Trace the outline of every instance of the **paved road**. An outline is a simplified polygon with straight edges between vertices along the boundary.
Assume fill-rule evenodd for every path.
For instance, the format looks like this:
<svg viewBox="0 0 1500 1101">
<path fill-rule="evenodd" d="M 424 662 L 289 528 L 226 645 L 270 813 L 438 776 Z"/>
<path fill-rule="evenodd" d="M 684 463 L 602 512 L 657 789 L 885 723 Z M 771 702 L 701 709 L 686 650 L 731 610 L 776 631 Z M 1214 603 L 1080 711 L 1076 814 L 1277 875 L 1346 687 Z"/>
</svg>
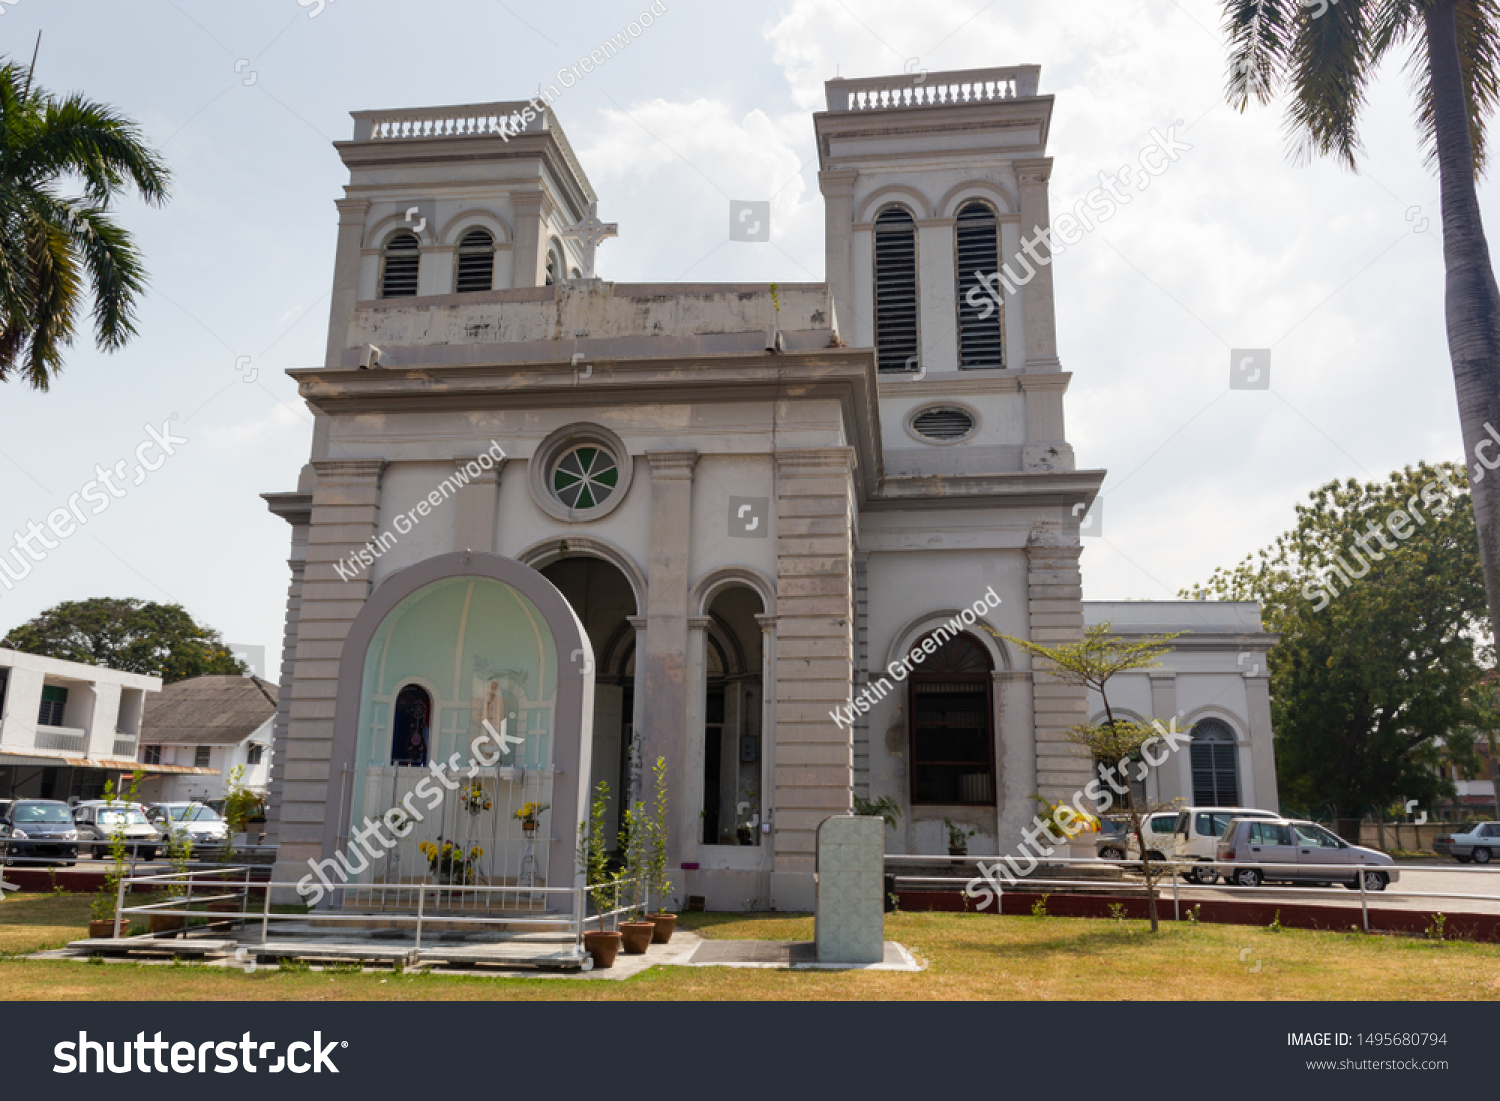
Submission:
<svg viewBox="0 0 1500 1101">
<path fill-rule="evenodd" d="M 1401 878 L 1382 892 L 1367 892 L 1369 904 L 1381 908 L 1447 912 L 1500 913 L 1500 867 L 1478 869 L 1445 862 L 1400 862 L 1395 867 Z M 1273 900 L 1360 907 L 1360 893 L 1340 886 L 1329 888 L 1303 887 L 1293 889 L 1276 885 L 1264 885 L 1258 888 L 1202 887 L 1181 887 L 1181 899 L 1197 901 L 1209 898 Z M 1408 897 L 1407 892 L 1459 897 Z"/>
</svg>

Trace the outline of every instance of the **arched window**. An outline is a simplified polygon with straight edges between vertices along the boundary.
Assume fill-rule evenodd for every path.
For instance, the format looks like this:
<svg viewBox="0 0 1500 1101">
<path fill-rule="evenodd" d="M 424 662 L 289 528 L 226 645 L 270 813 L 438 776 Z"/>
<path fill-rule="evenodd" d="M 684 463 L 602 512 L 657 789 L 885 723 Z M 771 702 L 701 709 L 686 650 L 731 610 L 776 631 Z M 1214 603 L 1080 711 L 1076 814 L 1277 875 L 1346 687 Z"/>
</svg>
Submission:
<svg viewBox="0 0 1500 1101">
<path fill-rule="evenodd" d="M 387 298 L 417 296 L 420 256 L 420 245 L 417 237 L 410 232 L 402 231 L 392 235 L 384 245 L 380 297 Z"/>
<path fill-rule="evenodd" d="M 565 264 L 562 253 L 562 247 L 558 239 L 554 238 L 549 242 L 546 265 L 546 285 L 551 286 L 564 281 Z"/>
<path fill-rule="evenodd" d="M 393 714 L 390 764 L 398 766 L 425 767 L 427 763 L 432 709 L 432 701 L 428 692 L 417 684 L 406 684 L 398 693 Z"/>
<path fill-rule="evenodd" d="M 961 368 L 999 368 L 1004 366 L 1002 311 L 986 288 L 998 288 L 998 225 L 994 210 L 986 203 L 971 200 L 959 210 L 956 221 L 956 279 L 959 338 L 959 364 Z M 973 296 L 978 305 L 969 303 L 969 294 L 976 287 L 982 288 Z"/>
<path fill-rule="evenodd" d="M 456 292 L 461 293 L 492 290 L 493 280 L 495 252 L 494 237 L 485 229 L 472 229 L 467 232 L 460 241 L 457 255 Z"/>
<path fill-rule="evenodd" d="M 1190 750 L 1194 805 L 1207 806 L 1239 806 L 1239 792 L 1237 774 L 1237 748 L 1234 732 L 1224 721 L 1209 718 L 1194 725 Z"/>
<path fill-rule="evenodd" d="M 875 338 L 878 366 L 881 371 L 915 371 L 919 366 L 918 289 L 916 227 L 910 212 L 900 207 L 890 207 L 876 218 L 874 233 Z"/>
<path fill-rule="evenodd" d="M 995 805 L 991 660 L 988 651 L 971 635 L 961 634 L 948 638 L 909 675 L 912 775 L 912 805 Z"/>
</svg>

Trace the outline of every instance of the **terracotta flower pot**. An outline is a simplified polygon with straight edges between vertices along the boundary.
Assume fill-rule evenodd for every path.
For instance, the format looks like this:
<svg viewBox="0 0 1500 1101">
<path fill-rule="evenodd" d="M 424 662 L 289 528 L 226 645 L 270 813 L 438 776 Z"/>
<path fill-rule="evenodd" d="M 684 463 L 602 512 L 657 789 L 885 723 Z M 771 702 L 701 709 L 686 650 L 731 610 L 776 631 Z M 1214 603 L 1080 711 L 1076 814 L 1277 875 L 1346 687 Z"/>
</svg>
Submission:
<svg viewBox="0 0 1500 1101">
<path fill-rule="evenodd" d="M 585 931 L 584 936 L 584 946 L 593 958 L 595 969 L 607 969 L 612 967 L 620 947 L 622 935 L 618 932 L 610 931 Z"/>
<path fill-rule="evenodd" d="M 621 922 L 619 926 L 623 941 L 623 948 L 626 954 L 645 954 L 654 937 L 655 925 L 652 921 L 640 921 Z"/>
<path fill-rule="evenodd" d="M 677 917 L 676 913 L 662 913 L 653 913 L 646 915 L 647 920 L 653 923 L 654 929 L 652 943 L 664 944 L 669 942 L 675 929 Z"/>
<path fill-rule="evenodd" d="M 523 831 L 529 834 L 534 833 L 539 829 L 539 821 L 534 819 L 527 819 L 522 821 Z"/>
<path fill-rule="evenodd" d="M 150 931 L 154 934 L 169 932 L 175 932 L 183 928 L 185 919 L 183 915 L 177 914 L 151 913 L 148 917 Z"/>
<path fill-rule="evenodd" d="M 112 938 L 116 936 L 115 927 L 115 919 L 89 920 L 88 927 L 90 939 Z M 125 924 L 122 919 L 121 925 Z"/>
</svg>

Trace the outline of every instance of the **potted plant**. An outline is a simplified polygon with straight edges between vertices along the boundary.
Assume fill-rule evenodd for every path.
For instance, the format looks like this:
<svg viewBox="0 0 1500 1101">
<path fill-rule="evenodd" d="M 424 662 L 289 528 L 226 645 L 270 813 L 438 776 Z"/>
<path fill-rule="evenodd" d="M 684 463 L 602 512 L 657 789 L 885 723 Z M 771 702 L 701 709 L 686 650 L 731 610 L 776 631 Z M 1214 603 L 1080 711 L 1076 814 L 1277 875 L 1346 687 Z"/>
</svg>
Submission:
<svg viewBox="0 0 1500 1101">
<path fill-rule="evenodd" d="M 530 801 L 525 803 L 514 812 L 514 817 L 521 822 L 522 828 L 529 838 L 536 834 L 540 826 L 539 815 L 549 809 L 550 805 Z"/>
<path fill-rule="evenodd" d="M 463 885 L 473 882 L 476 863 L 484 854 L 484 849 L 475 845 L 466 853 L 460 844 L 445 840 L 440 836 L 436 843 L 424 840 L 418 847 L 428 861 L 430 872 L 436 876 L 440 883 L 447 885 Z"/>
<path fill-rule="evenodd" d="M 1063 801 L 1052 802 L 1040 796 L 1032 797 L 1043 808 L 1038 818 L 1047 833 L 1066 840 L 1067 854 L 1074 859 L 1096 859 L 1095 837 L 1100 827 L 1099 819 L 1093 815 L 1081 812 L 1075 807 Z"/>
<path fill-rule="evenodd" d="M 895 829 L 901 814 L 900 806 L 891 796 L 886 795 L 873 802 L 862 798 L 856 792 L 852 799 L 855 814 L 861 816 L 881 817 L 889 828 Z"/>
<path fill-rule="evenodd" d="M 660 910 L 644 915 L 654 926 L 653 943 L 664 944 L 669 942 L 674 931 L 677 915 L 665 911 L 666 901 L 672 885 L 667 877 L 667 843 L 668 837 L 667 816 L 668 804 L 667 767 L 664 757 L 658 757 L 653 767 L 654 791 L 652 811 L 646 826 L 647 834 L 643 848 L 642 866 L 649 896 L 657 899 Z"/>
<path fill-rule="evenodd" d="M 187 880 L 193 847 L 190 836 L 185 831 L 178 833 L 168 833 L 167 856 L 173 867 L 174 877 L 167 890 L 166 900 L 175 904 L 179 908 L 184 908 L 187 897 Z M 179 931 L 185 927 L 186 919 L 184 915 L 171 913 L 151 913 L 148 918 L 150 929 L 153 934 Z"/>
<path fill-rule="evenodd" d="M 125 934 L 126 919 L 117 915 L 121 881 L 126 877 L 127 846 L 124 831 L 125 815 L 118 815 L 114 820 L 114 826 L 109 839 L 110 863 L 100 888 L 91 904 L 91 919 L 88 926 L 90 939 L 119 937 Z M 132 776 L 132 781 L 127 793 L 119 800 L 126 804 L 133 803 L 144 772 L 137 770 Z M 104 790 L 104 800 L 112 803 L 118 798 L 114 781 L 108 781 Z"/>
<path fill-rule="evenodd" d="M 967 856 L 967 840 L 978 833 L 977 828 L 967 827 L 954 823 L 945 816 L 943 821 L 948 837 L 948 855 L 953 856 Z"/>
<path fill-rule="evenodd" d="M 580 903 L 584 912 L 579 915 L 580 920 L 585 920 L 589 897 L 593 898 L 600 921 L 599 929 L 585 929 L 583 940 L 596 968 L 606 969 L 612 966 L 620 947 L 621 935 L 618 931 L 603 928 L 604 916 L 614 910 L 619 891 L 619 879 L 609 872 L 605 838 L 606 803 L 609 785 L 602 780 L 598 785 L 588 821 L 580 822 L 577 855 L 579 869 L 584 876 L 586 889 Z"/>
<path fill-rule="evenodd" d="M 625 878 L 634 881 L 629 919 L 619 922 L 623 950 L 628 954 L 644 954 L 654 939 L 656 925 L 642 916 L 644 891 L 650 889 L 646 869 L 651 841 L 651 824 L 646 813 L 644 803 L 638 801 L 625 810 L 619 838 L 620 848 L 625 855 L 626 867 Z"/>
</svg>

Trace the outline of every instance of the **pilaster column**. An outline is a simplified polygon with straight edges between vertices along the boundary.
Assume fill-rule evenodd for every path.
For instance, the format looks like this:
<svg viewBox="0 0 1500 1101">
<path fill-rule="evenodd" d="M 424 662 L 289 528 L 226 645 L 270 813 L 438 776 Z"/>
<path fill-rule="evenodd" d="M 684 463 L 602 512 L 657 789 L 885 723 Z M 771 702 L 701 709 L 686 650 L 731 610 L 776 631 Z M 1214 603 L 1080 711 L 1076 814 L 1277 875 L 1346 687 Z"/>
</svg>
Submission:
<svg viewBox="0 0 1500 1101">
<path fill-rule="evenodd" d="M 1068 729 L 1088 720 L 1086 689 L 1068 684 L 1046 672 L 1046 663 L 1034 659 L 1034 674 L 1032 687 L 1037 793 L 1049 799 L 1071 798 L 1091 777 L 1091 763 L 1085 750 L 1068 739 Z M 1084 627 L 1079 559 L 1082 549 L 1077 543 L 1067 544 L 1058 529 L 1041 525 L 1031 532 L 1027 544 L 1029 640 L 1047 645 L 1081 640 Z"/>
<path fill-rule="evenodd" d="M 852 699 L 854 664 L 854 520 L 853 453 L 851 447 L 779 450 L 775 455 L 777 478 L 777 522 L 776 792 L 775 873 L 780 877 L 808 877 L 800 887 L 784 880 L 772 889 L 780 905 L 790 905 L 805 886 L 810 903 L 818 824 L 827 817 L 852 809 L 853 765 L 853 732 L 836 724 L 829 712 Z"/>
<path fill-rule="evenodd" d="M 300 618 L 308 536 L 311 520 L 312 494 L 297 492 L 263 495 L 271 512 L 287 521 L 291 527 L 291 556 L 288 561 L 290 578 L 284 622 L 283 643 L 278 670 L 278 701 L 272 736 L 271 764 L 268 782 L 266 844 L 274 848 L 280 840 L 280 812 L 286 767 L 287 735 L 291 709 L 291 691 Z"/>
<path fill-rule="evenodd" d="M 1036 273 L 1021 291 L 1024 307 L 1026 360 L 1025 370 L 1052 371 L 1061 369 L 1057 354 L 1052 265 L 1037 263 L 1020 253 L 1010 259 L 1012 271 L 1023 272 L 1030 265 Z M 1014 162 L 1019 188 L 1020 240 L 1031 238 L 1038 229 L 1050 229 L 1048 184 L 1052 167 L 1051 157 Z"/>
<path fill-rule="evenodd" d="M 997 838 L 1000 853 L 1012 851 L 1022 841 L 1022 833 L 1036 812 L 1031 797 L 1037 790 L 1037 761 L 1032 693 L 1033 673 L 1025 670 L 998 670 L 992 672 L 994 703 L 995 757 L 998 773 Z"/>
<path fill-rule="evenodd" d="M 545 220 L 543 216 L 544 194 L 539 190 L 511 195 L 515 216 L 515 240 L 512 265 L 512 286 L 516 288 L 544 286 L 547 245 Z"/>
<path fill-rule="evenodd" d="M 646 451 L 651 477 L 651 501 L 646 648 L 643 656 L 638 650 L 637 665 L 644 663 L 645 713 L 651 717 L 643 743 L 643 760 L 665 757 L 679 793 L 689 791 L 692 781 L 685 773 L 690 756 L 688 655 L 689 576 L 693 474 L 699 453 L 692 450 Z M 669 837 L 668 860 L 673 867 L 680 862 L 684 836 L 680 829 L 676 837 Z M 679 795 L 678 806 L 686 810 L 688 799 Z"/>
<path fill-rule="evenodd" d="M 507 458 L 495 459 L 493 469 L 485 470 L 475 456 L 459 457 L 454 460 L 456 469 L 463 471 L 467 465 L 480 470 L 477 477 L 471 476 L 470 470 L 463 473 L 470 480 L 455 492 L 454 506 L 457 510 L 455 532 L 456 546 L 465 550 L 490 553 L 495 552 L 499 483 Z"/>
<path fill-rule="evenodd" d="M 339 217 L 333 285 L 330 297 L 330 319 L 324 366 L 339 366 L 347 344 L 349 323 L 357 304 L 360 278 L 361 252 L 370 202 L 366 199 L 336 199 Z"/>
<path fill-rule="evenodd" d="M 854 296 L 852 272 L 852 237 L 854 184 L 858 176 L 857 169 L 820 171 L 818 178 L 820 189 L 825 201 L 825 277 L 835 305 L 835 321 L 840 328 L 852 333 L 854 322 Z"/>
<path fill-rule="evenodd" d="M 646 760 L 642 741 L 646 720 L 645 651 L 648 618 L 644 615 L 626 616 L 635 633 L 631 727 L 632 731 L 631 762 L 627 800 L 629 804 L 647 799 L 647 777 L 655 760 Z"/>
<path fill-rule="evenodd" d="M 1168 802 L 1180 796 L 1192 797 L 1190 753 L 1179 752 L 1172 755 L 1177 759 L 1168 767 L 1160 767 L 1152 770 L 1157 786 L 1156 797 L 1159 801 Z M 1151 694 L 1152 717 L 1166 725 L 1177 714 L 1176 672 L 1163 670 L 1148 671 Z"/>
<path fill-rule="evenodd" d="M 770 614 L 756 614 L 762 633 L 762 655 L 761 784 L 761 809 L 762 821 L 772 823 L 772 834 L 763 834 L 757 841 L 763 848 L 762 867 L 766 863 L 764 857 L 766 850 L 774 851 L 776 822 L 775 778 L 776 774 L 776 649 L 778 616 Z"/>
<path fill-rule="evenodd" d="M 1245 684 L 1250 743 L 1248 753 L 1242 750 L 1239 757 L 1241 781 L 1241 805 L 1279 809 L 1279 794 L 1276 775 L 1269 689 L 1270 679 L 1268 670 L 1245 677 Z M 1256 655 L 1264 671 L 1265 654 Z M 1246 784 L 1243 778 L 1248 776 L 1253 784 Z"/>
<path fill-rule="evenodd" d="M 706 615 L 688 616 L 687 673 L 689 686 L 687 722 L 688 742 L 683 760 L 684 780 L 679 789 L 682 793 L 678 817 L 683 842 L 681 848 L 682 854 L 696 853 L 703 844 L 703 820 L 699 813 L 705 808 L 706 716 L 706 656 L 707 634 L 713 619 Z M 725 807 L 720 806 L 721 823 Z"/>
<path fill-rule="evenodd" d="M 354 762 L 331 760 L 334 714 L 340 661 L 348 629 L 366 601 L 370 586 L 365 576 L 341 581 L 333 566 L 377 535 L 381 485 L 386 460 L 315 460 L 316 483 L 311 495 L 306 562 L 302 583 L 283 769 L 276 878 L 296 880 L 305 872 L 306 858 L 320 856 L 324 817 L 349 806 L 341 787 L 345 768 Z"/>
</svg>

